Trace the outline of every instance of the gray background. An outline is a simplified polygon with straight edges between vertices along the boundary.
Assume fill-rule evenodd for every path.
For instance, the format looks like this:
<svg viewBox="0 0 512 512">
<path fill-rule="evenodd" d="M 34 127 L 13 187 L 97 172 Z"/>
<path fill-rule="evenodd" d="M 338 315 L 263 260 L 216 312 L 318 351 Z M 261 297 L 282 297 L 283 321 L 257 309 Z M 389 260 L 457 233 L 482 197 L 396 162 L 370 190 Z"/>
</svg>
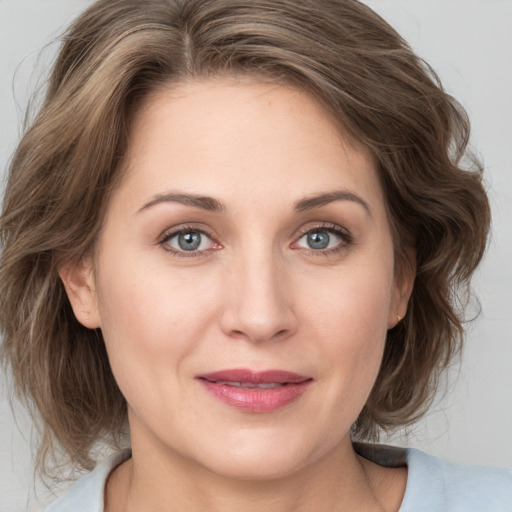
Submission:
<svg viewBox="0 0 512 512">
<path fill-rule="evenodd" d="M 512 230 L 510 224 L 512 217 L 512 0 L 365 0 L 368 4 L 386 18 L 439 73 L 447 90 L 459 99 L 467 109 L 473 122 L 472 145 L 487 166 L 486 180 L 493 207 L 493 237 L 485 260 L 475 280 L 475 288 L 482 305 L 482 314 L 469 327 L 463 362 L 450 372 L 447 393 L 436 403 L 427 417 L 413 430 L 391 439 L 392 443 L 414 446 L 457 462 L 512 467 Z M 40 77 L 55 51 L 55 45 L 51 46 L 39 57 L 40 52 L 78 12 L 90 4 L 90 0 L 0 0 L 0 172 L 4 172 L 20 132 L 22 115 L 30 95 L 41 81 Z M 37 511 L 40 505 L 35 497 L 30 442 L 33 436 L 29 419 L 18 404 L 10 405 L 5 383 L 0 380 L 0 512 Z M 38 495 L 41 502 L 48 500 L 45 490 L 38 484 Z"/>
</svg>

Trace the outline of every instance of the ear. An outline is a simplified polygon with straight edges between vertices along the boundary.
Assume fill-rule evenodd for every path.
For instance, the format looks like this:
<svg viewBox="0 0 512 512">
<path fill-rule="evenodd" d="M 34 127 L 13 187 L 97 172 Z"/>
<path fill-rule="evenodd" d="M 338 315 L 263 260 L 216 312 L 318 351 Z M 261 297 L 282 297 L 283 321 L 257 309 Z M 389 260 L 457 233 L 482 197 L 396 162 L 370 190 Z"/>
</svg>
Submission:
<svg viewBox="0 0 512 512">
<path fill-rule="evenodd" d="M 76 318 L 84 326 L 91 329 L 97 328 L 101 326 L 100 318 L 97 303 L 97 298 L 94 280 L 93 266 L 91 257 L 84 257 L 80 261 L 67 263 L 59 271 L 59 275 L 63 283 Z"/>
<path fill-rule="evenodd" d="M 395 327 L 406 315 L 408 305 L 413 289 L 416 272 L 416 251 L 411 247 L 406 250 L 407 254 L 407 260 L 402 267 L 395 272 L 394 284 L 388 319 L 388 329 Z"/>
</svg>

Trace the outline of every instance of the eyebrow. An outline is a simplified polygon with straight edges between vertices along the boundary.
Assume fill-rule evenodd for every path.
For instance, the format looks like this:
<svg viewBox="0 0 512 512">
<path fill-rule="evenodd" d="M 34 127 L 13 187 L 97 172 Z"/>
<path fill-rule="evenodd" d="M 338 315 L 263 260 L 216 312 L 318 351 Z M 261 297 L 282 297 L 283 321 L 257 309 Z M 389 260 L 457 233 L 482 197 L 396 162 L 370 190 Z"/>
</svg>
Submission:
<svg viewBox="0 0 512 512">
<path fill-rule="evenodd" d="M 356 194 L 345 190 L 332 191 L 334 192 L 323 193 L 305 198 L 297 202 L 294 209 L 298 212 L 303 212 L 324 206 L 332 202 L 339 201 L 351 201 L 361 205 L 369 216 L 372 217 L 371 209 L 366 201 Z"/>
<path fill-rule="evenodd" d="M 169 192 L 171 193 L 159 194 L 154 196 L 137 211 L 138 214 L 158 204 L 169 202 L 175 202 L 194 207 L 200 208 L 210 212 L 223 212 L 225 209 L 224 205 L 216 199 L 208 196 Z M 355 193 L 343 190 L 338 190 L 307 197 L 298 201 L 295 205 L 294 210 L 298 212 L 303 212 L 324 206 L 335 201 L 351 201 L 361 205 L 369 216 L 372 217 L 371 211 L 368 203 Z"/>
<path fill-rule="evenodd" d="M 211 197 L 192 194 L 174 193 L 168 193 L 164 194 L 159 194 L 154 196 L 137 211 L 138 214 L 160 203 L 175 202 L 186 205 L 200 208 L 210 212 L 220 212 L 224 210 L 224 206 L 217 200 Z"/>
</svg>

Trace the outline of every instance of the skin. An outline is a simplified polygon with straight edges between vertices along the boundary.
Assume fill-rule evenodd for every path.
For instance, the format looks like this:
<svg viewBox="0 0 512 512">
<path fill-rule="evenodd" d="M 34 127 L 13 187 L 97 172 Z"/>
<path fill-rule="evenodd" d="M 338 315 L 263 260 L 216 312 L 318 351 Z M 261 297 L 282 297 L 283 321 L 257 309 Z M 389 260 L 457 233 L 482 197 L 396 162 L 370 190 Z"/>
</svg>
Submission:
<svg viewBox="0 0 512 512">
<path fill-rule="evenodd" d="M 133 456 L 112 473 L 106 489 L 106 511 L 149 510 L 276 511 L 398 510 L 405 488 L 406 468 L 385 469 L 355 455 L 348 433 L 376 381 L 387 331 L 405 314 L 413 278 L 395 279 L 393 247 L 384 198 L 371 155 L 340 130 L 313 99 L 299 91 L 282 86 L 218 79 L 170 88 L 148 98 L 134 120 L 122 182 L 112 196 L 105 222 L 93 254 L 60 272 L 77 318 L 86 326 L 102 330 L 114 375 L 127 401 Z M 207 394 L 196 378 L 198 374 L 232 368 L 283 369 L 314 379 L 301 398 L 276 411 L 264 413 L 241 412 Z M 191 253 L 179 248 L 178 229 L 201 235 L 200 250 Z M 217 212 L 176 198 L 176 194 L 212 197 L 222 207 Z M 297 211 L 297 204 L 313 197 L 342 191 L 343 197 Z M 307 233 L 329 237 L 328 249 L 311 248 Z"/>
</svg>

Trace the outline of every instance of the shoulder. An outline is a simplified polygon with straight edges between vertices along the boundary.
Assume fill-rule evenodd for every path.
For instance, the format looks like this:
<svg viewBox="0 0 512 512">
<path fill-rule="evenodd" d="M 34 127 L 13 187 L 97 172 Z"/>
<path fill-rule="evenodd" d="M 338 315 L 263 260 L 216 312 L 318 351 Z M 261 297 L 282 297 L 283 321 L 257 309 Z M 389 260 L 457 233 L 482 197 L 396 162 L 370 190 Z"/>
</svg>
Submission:
<svg viewBox="0 0 512 512">
<path fill-rule="evenodd" d="M 92 472 L 76 480 L 67 491 L 42 512 L 104 512 L 104 494 L 105 484 L 109 475 L 114 468 L 126 459 L 130 457 L 130 451 L 126 450 L 110 457 L 97 466 Z"/>
<path fill-rule="evenodd" d="M 410 499 L 410 510 L 432 510 L 434 506 L 443 507 L 435 509 L 457 512 L 512 512 L 512 470 L 455 464 L 428 455 L 418 450 L 410 449 L 407 452 L 407 462 L 409 469 L 409 475 L 404 504 Z M 408 512 L 407 508 L 402 512 Z M 419 504 L 422 508 L 418 509 Z"/>
<path fill-rule="evenodd" d="M 452 512 L 512 512 L 512 470 L 456 464 L 431 456 L 419 450 L 375 445 L 357 445 L 353 446 L 359 454 L 383 466 L 395 466 L 408 465 L 408 476 L 405 494 L 399 512 L 431 512 L 435 511 Z"/>
</svg>

